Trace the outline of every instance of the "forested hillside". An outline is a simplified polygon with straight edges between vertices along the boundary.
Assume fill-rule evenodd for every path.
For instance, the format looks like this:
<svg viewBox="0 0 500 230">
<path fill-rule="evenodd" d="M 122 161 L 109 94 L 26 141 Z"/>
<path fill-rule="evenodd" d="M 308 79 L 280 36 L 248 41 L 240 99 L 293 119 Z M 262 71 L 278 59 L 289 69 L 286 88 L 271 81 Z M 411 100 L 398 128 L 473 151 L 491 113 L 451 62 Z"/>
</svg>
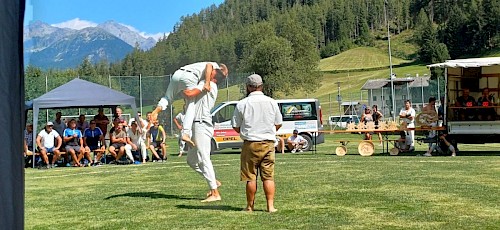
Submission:
<svg viewBox="0 0 500 230">
<path fill-rule="evenodd" d="M 146 52 L 136 49 L 120 62 L 112 64 L 102 63 L 94 66 L 85 61 L 77 71 L 81 75 L 163 75 L 173 73 L 178 67 L 193 62 L 210 60 L 225 63 L 230 67 L 231 72 L 255 72 L 264 76 L 269 89 L 289 94 L 297 90 L 311 91 L 317 88 L 320 83 L 321 75 L 318 71 L 319 60 L 358 46 L 369 46 L 380 47 L 387 38 L 387 24 L 392 35 L 396 35 L 411 30 L 409 42 L 418 47 L 415 55 L 397 51 L 394 55 L 404 59 L 416 59 L 421 62 L 428 63 L 466 56 L 473 56 L 500 47 L 500 1 L 496 0 L 253 0 L 226 0 L 223 4 L 205 9 L 199 13 L 181 18 L 169 36 L 163 39 L 153 48 Z M 108 64 L 110 68 L 101 68 Z"/>
</svg>

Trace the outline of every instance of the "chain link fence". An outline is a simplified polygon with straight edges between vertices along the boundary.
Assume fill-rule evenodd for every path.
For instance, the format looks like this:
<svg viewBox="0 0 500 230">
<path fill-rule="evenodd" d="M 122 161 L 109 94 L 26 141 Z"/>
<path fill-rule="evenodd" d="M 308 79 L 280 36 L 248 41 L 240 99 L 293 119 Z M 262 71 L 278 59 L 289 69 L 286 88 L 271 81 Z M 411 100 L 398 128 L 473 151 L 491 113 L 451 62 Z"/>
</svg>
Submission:
<svg viewBox="0 0 500 230">
<path fill-rule="evenodd" d="M 32 100 L 76 78 L 102 85 L 129 95 L 135 97 L 138 111 L 144 114 L 153 111 L 160 98 L 164 96 L 172 75 L 160 76 L 95 76 L 91 77 L 87 76 L 53 76 L 48 75 L 41 77 L 25 77 L 25 95 L 27 101 Z M 239 100 L 244 97 L 244 93 L 243 82 L 248 73 L 236 73 L 231 75 L 223 82 L 218 84 L 218 96 L 217 103 L 222 101 Z M 78 109 L 73 108 L 69 109 L 59 109 L 55 110 L 51 109 L 40 110 L 38 130 L 42 129 L 47 121 L 54 121 L 56 112 L 61 111 L 63 115 L 63 118 L 76 117 L 81 114 L 86 115 L 86 117 L 97 114 L 97 108 L 93 109 L 86 108 Z M 175 125 L 172 120 L 178 113 L 182 111 L 184 103 L 182 99 L 177 98 L 172 105 L 159 115 L 159 119 L 160 123 L 170 135 L 176 132 Z M 34 119 L 30 110 L 27 115 L 28 122 Z M 132 113 L 130 108 L 124 108 L 124 114 Z M 112 114 L 112 110 L 107 110 L 105 114 Z M 75 89 L 76 94 L 79 89 Z M 110 120 L 113 118 L 107 116 Z"/>
</svg>

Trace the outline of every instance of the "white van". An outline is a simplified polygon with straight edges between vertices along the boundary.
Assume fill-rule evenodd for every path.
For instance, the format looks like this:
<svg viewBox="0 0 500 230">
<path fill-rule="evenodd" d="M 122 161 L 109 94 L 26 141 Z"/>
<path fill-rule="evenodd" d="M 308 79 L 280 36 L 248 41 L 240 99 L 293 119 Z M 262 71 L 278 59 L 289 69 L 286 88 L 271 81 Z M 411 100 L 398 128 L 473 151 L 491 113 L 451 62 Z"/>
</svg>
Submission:
<svg viewBox="0 0 500 230">
<path fill-rule="evenodd" d="M 360 122 L 360 118 L 356 115 L 344 115 L 342 116 L 330 116 L 329 119 L 329 125 L 333 127 L 335 126 L 341 128 L 346 129 L 348 124 L 353 122 L 356 124 L 358 124 Z"/>
<path fill-rule="evenodd" d="M 317 131 L 323 131 L 323 126 L 321 118 L 322 116 L 321 108 L 317 99 L 287 99 L 285 100 L 276 100 L 283 116 L 283 122 L 282 127 L 278 130 L 277 135 L 286 139 L 291 136 L 294 129 L 298 130 L 300 135 L 304 137 L 307 142 L 304 146 L 305 151 L 311 150 L 312 146 L 316 140 L 316 144 L 324 143 L 324 134 Z M 214 125 L 214 136 L 212 142 L 212 152 L 218 150 L 229 148 L 237 149 L 241 147 L 243 142 L 238 133 L 232 128 L 231 121 L 235 107 L 238 101 L 229 101 L 218 104 L 214 107 L 211 112 Z"/>
</svg>

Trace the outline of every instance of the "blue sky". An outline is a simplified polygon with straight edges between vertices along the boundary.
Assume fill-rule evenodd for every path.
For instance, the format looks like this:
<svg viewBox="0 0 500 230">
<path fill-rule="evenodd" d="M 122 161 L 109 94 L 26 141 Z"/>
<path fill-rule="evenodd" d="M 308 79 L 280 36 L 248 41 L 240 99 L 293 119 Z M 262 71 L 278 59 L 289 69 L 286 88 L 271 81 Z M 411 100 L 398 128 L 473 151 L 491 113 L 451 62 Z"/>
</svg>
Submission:
<svg viewBox="0 0 500 230">
<path fill-rule="evenodd" d="M 105 21 L 112 20 L 134 28 L 145 36 L 152 36 L 156 38 L 172 31 L 174 25 L 180 21 L 180 17 L 197 13 L 202 9 L 214 4 L 219 6 L 224 0 L 116 0 L 26 0 L 26 14 L 25 24 L 29 24 L 31 20 L 39 20 L 55 26 L 73 28 L 77 29 L 89 26 L 94 26 Z"/>
</svg>

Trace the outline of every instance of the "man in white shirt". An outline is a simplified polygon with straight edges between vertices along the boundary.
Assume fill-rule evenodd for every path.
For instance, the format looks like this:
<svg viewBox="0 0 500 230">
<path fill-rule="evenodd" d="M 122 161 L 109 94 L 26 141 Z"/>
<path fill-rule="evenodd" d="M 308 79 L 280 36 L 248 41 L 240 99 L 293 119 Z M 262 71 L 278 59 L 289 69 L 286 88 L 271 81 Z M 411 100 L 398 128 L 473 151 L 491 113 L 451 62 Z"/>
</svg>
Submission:
<svg viewBox="0 0 500 230">
<path fill-rule="evenodd" d="M 47 122 L 44 130 L 40 131 L 36 139 L 36 142 L 45 165 L 45 168 L 49 168 L 54 167 L 55 162 L 57 161 L 60 155 L 59 149 L 62 143 L 62 139 L 58 132 L 53 129 L 53 122 Z M 49 163 L 48 155 L 53 154 L 52 161 L 50 165 Z M 57 139 L 57 143 L 53 142 Z"/>
<path fill-rule="evenodd" d="M 220 182 L 216 180 L 215 172 L 210 158 L 211 146 L 211 141 L 213 136 L 214 130 L 212 123 L 212 118 L 210 112 L 214 106 L 217 97 L 218 89 L 215 83 L 217 81 L 214 77 L 210 83 L 210 92 L 202 92 L 203 88 L 203 83 L 200 83 L 197 88 L 193 89 L 201 92 L 195 99 L 195 107 L 193 127 L 193 140 L 197 144 L 188 150 L 187 157 L 187 162 L 190 167 L 205 178 L 210 190 L 207 194 L 207 198 L 201 201 L 204 202 L 212 202 L 221 200 L 221 196 L 218 190 Z"/>
<path fill-rule="evenodd" d="M 414 124 L 416 114 L 415 110 L 411 107 L 411 102 L 408 100 L 405 101 L 405 106 L 400 112 L 399 117 L 406 123 L 406 127 L 409 128 L 415 128 L 415 122 Z M 406 144 L 410 146 L 409 152 L 414 150 L 414 130 L 406 130 L 406 132 L 409 138 L 407 139 L 409 143 Z"/>
<path fill-rule="evenodd" d="M 217 78 L 222 79 L 228 77 L 228 68 L 223 64 L 218 64 L 214 62 L 200 62 L 180 67 L 173 75 L 169 84 L 165 95 L 158 103 L 157 108 L 153 111 L 152 116 L 153 121 L 156 121 L 159 112 L 166 109 L 168 105 L 172 103 L 172 101 L 177 94 L 186 90 L 194 89 L 200 82 L 204 82 L 203 91 L 210 91 L 210 82 L 212 78 Z M 193 146 L 196 144 L 191 140 L 191 129 L 193 124 L 194 114 L 194 99 L 196 95 L 191 95 L 183 93 L 186 105 L 186 116 L 183 123 L 182 140 Z"/>
<path fill-rule="evenodd" d="M 296 151 L 303 152 L 302 148 L 306 142 L 306 140 L 300 135 L 298 135 L 298 130 L 293 130 L 293 134 L 287 140 L 287 144 L 289 149 L 291 149 L 291 153 L 295 153 Z"/>
<path fill-rule="evenodd" d="M 132 153 L 132 151 L 137 151 L 140 149 L 141 154 L 142 158 L 142 163 L 146 163 L 147 154 L 146 145 L 141 132 L 135 120 L 131 124 L 130 128 L 127 132 L 127 145 L 125 145 L 125 150 L 126 154 L 129 158 L 133 160 L 134 159 Z"/>
<path fill-rule="evenodd" d="M 246 181 L 246 194 L 247 202 L 246 211 L 251 212 L 254 210 L 255 195 L 257 190 L 257 174 L 260 173 L 267 202 L 267 212 L 276 212 L 274 205 L 274 197 L 275 191 L 274 174 L 275 152 L 274 144 L 276 139 L 276 132 L 282 125 L 282 116 L 277 103 L 274 99 L 268 97 L 263 94 L 263 82 L 261 76 L 252 73 L 246 80 L 247 97 L 238 102 L 235 108 L 231 123 L 235 131 L 240 133 L 240 137 L 244 140 L 240 157 L 241 164 L 240 171 L 240 177 L 242 181 Z"/>
</svg>

